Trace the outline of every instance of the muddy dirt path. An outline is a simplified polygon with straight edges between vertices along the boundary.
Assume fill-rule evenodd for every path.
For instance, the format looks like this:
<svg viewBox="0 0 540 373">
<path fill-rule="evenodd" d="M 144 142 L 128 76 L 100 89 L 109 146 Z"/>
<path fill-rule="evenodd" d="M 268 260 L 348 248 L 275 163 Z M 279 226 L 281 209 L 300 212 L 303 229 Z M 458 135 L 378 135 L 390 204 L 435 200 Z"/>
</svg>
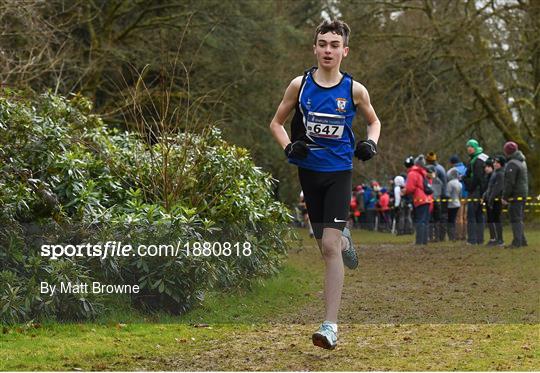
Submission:
<svg viewBox="0 0 540 373">
<path fill-rule="evenodd" d="M 440 244 L 421 249 L 412 245 L 385 244 L 363 246 L 359 253 L 361 265 L 356 271 L 347 271 L 341 311 L 339 346 L 332 352 L 312 347 L 310 337 L 323 317 L 322 289 L 311 295 L 314 300 L 290 315 L 279 314 L 267 323 L 243 326 L 237 330 L 224 327 L 225 338 L 207 341 L 195 351 L 142 363 L 141 369 L 208 370 L 325 370 L 329 371 L 384 370 L 540 370 L 539 311 L 540 247 L 530 247 L 525 250 L 510 250 Z M 304 264 L 320 269 L 321 275 L 313 281 L 322 282 L 322 263 L 317 248 L 308 244 L 291 255 L 299 255 Z"/>
<path fill-rule="evenodd" d="M 359 251 L 360 267 L 354 271 L 346 270 L 340 317 L 342 323 L 368 323 L 372 324 L 391 323 L 539 323 L 540 247 L 529 247 L 523 250 L 493 249 L 484 247 L 456 246 L 447 243 L 421 248 L 410 245 L 371 245 L 362 247 Z M 322 289 L 315 296 L 319 299 L 292 315 L 280 315 L 275 321 L 286 323 L 317 323 L 324 314 Z M 315 247 L 306 245 L 303 254 L 322 272 L 318 251 Z"/>
</svg>

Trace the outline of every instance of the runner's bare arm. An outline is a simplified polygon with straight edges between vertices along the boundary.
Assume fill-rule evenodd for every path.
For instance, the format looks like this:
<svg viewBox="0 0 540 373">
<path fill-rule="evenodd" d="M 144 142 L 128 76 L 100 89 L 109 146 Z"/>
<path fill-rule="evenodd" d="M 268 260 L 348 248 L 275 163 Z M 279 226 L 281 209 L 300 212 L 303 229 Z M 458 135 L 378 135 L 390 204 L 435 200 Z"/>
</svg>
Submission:
<svg viewBox="0 0 540 373">
<path fill-rule="evenodd" d="M 289 137 L 284 127 L 284 123 L 291 112 L 297 104 L 298 95 L 302 79 L 302 75 L 292 80 L 285 92 L 282 100 L 270 124 L 270 129 L 273 136 L 283 149 L 291 142 Z"/>
<path fill-rule="evenodd" d="M 361 84 L 355 81 L 354 80 L 353 87 L 353 93 L 354 101 L 357 107 L 364 117 L 368 124 L 367 129 L 367 138 L 372 140 L 376 143 L 378 143 L 381 128 L 381 124 L 371 104 L 369 94 L 366 88 Z"/>
</svg>

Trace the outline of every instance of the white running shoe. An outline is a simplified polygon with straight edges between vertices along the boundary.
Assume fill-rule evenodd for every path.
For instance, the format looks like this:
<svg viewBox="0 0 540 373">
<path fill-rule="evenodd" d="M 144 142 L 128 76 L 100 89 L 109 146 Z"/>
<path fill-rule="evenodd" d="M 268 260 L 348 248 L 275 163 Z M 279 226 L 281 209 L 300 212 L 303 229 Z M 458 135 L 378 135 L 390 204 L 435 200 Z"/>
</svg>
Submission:
<svg viewBox="0 0 540 373">
<path fill-rule="evenodd" d="M 337 342 L 337 334 L 329 323 L 323 322 L 318 331 L 312 335 L 312 340 L 314 345 L 322 348 L 332 350 L 336 348 Z"/>
</svg>

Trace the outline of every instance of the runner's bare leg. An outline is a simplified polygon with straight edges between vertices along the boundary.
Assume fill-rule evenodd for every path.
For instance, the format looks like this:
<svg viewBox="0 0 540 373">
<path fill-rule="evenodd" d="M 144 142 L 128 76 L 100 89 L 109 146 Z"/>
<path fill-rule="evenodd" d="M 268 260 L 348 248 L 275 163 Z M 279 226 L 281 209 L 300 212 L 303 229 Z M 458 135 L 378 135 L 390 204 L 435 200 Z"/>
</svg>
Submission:
<svg viewBox="0 0 540 373">
<path fill-rule="evenodd" d="M 331 228 L 324 228 L 322 239 L 317 239 L 318 246 L 321 251 L 325 264 L 325 278 L 324 287 L 325 309 L 325 320 L 337 323 L 344 279 L 344 266 L 341 251 L 347 247 L 347 240 L 342 235 L 342 230 Z"/>
</svg>

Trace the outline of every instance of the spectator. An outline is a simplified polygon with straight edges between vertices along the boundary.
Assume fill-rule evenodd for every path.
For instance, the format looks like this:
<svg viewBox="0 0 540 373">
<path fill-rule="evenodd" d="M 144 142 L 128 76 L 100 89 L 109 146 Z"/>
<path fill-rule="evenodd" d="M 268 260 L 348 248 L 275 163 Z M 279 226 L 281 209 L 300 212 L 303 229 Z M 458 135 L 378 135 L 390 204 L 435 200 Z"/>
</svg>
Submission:
<svg viewBox="0 0 540 373">
<path fill-rule="evenodd" d="M 363 185 L 357 185 L 355 189 L 355 194 L 357 205 L 357 219 L 355 219 L 355 226 L 356 228 L 360 228 L 360 227 L 365 210 L 364 203 L 364 190 L 362 186 Z"/>
<path fill-rule="evenodd" d="M 409 195 L 405 195 L 405 180 L 406 175 L 403 174 L 396 177 L 398 186 L 400 187 L 401 197 L 399 207 L 399 213 L 397 216 L 397 223 L 396 221 L 398 235 L 408 234 L 412 234 L 414 230 L 412 213 L 413 209 L 412 199 Z"/>
<path fill-rule="evenodd" d="M 371 181 L 372 195 L 372 206 L 369 212 L 369 218 L 368 218 L 371 230 L 379 231 L 379 217 L 377 204 L 379 199 L 379 192 L 381 188 L 380 184 L 375 180 Z"/>
<path fill-rule="evenodd" d="M 303 217 L 304 227 L 308 227 L 310 239 L 314 237 L 314 233 L 309 218 L 308 212 L 305 201 L 303 191 L 301 191 L 300 194 L 300 200 L 298 205 L 300 210 Z"/>
<path fill-rule="evenodd" d="M 401 176 L 396 176 L 394 179 L 394 207 L 396 210 L 399 209 L 401 202 L 401 191 L 405 184 L 405 179 Z"/>
<path fill-rule="evenodd" d="M 390 231 L 390 214 L 389 216 L 390 208 L 390 198 L 386 188 L 382 188 L 379 192 L 378 210 L 379 216 L 379 220 L 381 223 L 381 231 Z"/>
<path fill-rule="evenodd" d="M 394 214 L 392 222 L 392 233 L 401 235 L 403 230 L 401 226 L 402 222 L 400 214 L 401 214 L 401 203 L 402 195 L 401 197 L 402 189 L 405 184 L 405 179 L 401 176 L 396 176 L 393 183 L 394 185 L 393 196 L 394 194 L 394 201 L 393 208 Z"/>
<path fill-rule="evenodd" d="M 375 211 L 376 196 L 375 192 L 368 186 L 364 186 L 364 201 L 365 213 L 364 228 L 370 230 L 375 230 L 375 225 L 376 209 Z"/>
<path fill-rule="evenodd" d="M 492 162 L 486 162 L 486 168 L 488 173 L 490 167 L 494 167 L 489 180 L 487 190 L 484 195 L 484 201 L 486 205 L 487 213 L 487 222 L 490 233 L 490 239 L 487 245 L 490 246 L 504 246 L 502 225 L 501 221 L 502 203 L 501 201 L 502 197 L 504 178 L 504 166 L 506 161 L 503 156 L 498 156 L 493 159 Z"/>
<path fill-rule="evenodd" d="M 351 193 L 350 207 L 348 223 L 347 223 L 350 228 L 354 227 L 358 225 L 358 221 L 360 214 L 359 210 L 358 209 L 358 204 L 356 196 L 356 191 L 353 189 Z"/>
<path fill-rule="evenodd" d="M 404 166 L 406 167 L 407 171 L 408 172 L 410 168 L 414 166 L 414 156 L 408 156 L 404 161 Z"/>
<path fill-rule="evenodd" d="M 464 180 L 467 190 L 469 193 L 467 213 L 467 226 L 468 230 L 467 241 L 468 245 L 478 245 L 483 244 L 484 218 L 480 199 L 487 188 L 487 184 L 484 171 L 484 165 L 488 157 L 483 151 L 476 139 L 470 139 L 467 143 L 467 151 L 471 159 L 467 167 L 466 175 Z"/>
<path fill-rule="evenodd" d="M 439 218 L 440 217 L 439 223 L 437 229 L 437 234 L 435 238 L 438 241 L 444 241 L 446 234 L 447 209 L 446 202 L 446 189 L 447 181 L 446 170 L 442 165 L 438 163 L 437 158 L 437 154 L 434 152 L 429 152 L 426 158 L 427 164 L 435 167 L 436 174 L 438 178 L 442 184 L 442 188 L 441 193 L 439 197 L 434 197 L 434 202 L 439 204 L 433 207 L 438 207 L 440 210 Z"/>
<path fill-rule="evenodd" d="M 455 239 L 460 240 L 466 240 L 467 232 L 467 200 L 468 194 L 463 180 L 466 174 L 467 167 L 461 162 L 458 155 L 454 155 L 449 159 L 450 166 L 456 170 L 458 174 L 458 179 L 461 185 L 460 206 L 459 210 L 457 211 L 456 224 L 456 232 Z"/>
<path fill-rule="evenodd" d="M 414 232 L 414 228 L 412 216 L 413 207 L 412 200 L 411 196 L 405 194 L 405 183 L 401 188 L 401 204 L 400 208 L 401 216 L 401 221 L 403 221 L 402 228 L 402 233 L 398 234 L 411 234 Z M 401 174 L 400 178 L 401 176 L 406 184 L 406 180 L 407 174 Z"/>
<path fill-rule="evenodd" d="M 443 187 L 443 182 L 439 178 L 433 165 L 428 165 L 426 168 L 428 177 L 431 181 L 433 193 L 432 197 L 433 197 L 432 207 L 430 216 L 429 235 L 429 240 L 433 242 L 438 242 L 444 240 L 444 236 L 442 227 L 443 221 L 442 216 L 443 212 L 442 207 L 442 200 L 441 202 Z M 446 218 L 443 223 L 446 224 Z M 446 208 L 444 212 L 446 213 Z"/>
<path fill-rule="evenodd" d="M 426 164 L 424 155 L 421 154 L 415 159 L 414 164 L 409 170 L 406 183 L 405 193 L 412 196 L 413 201 L 416 232 L 416 245 L 426 245 L 428 238 L 428 230 L 429 209 L 432 199 L 430 195 L 426 194 L 432 192 L 427 185 L 427 175 L 425 168 Z"/>
<path fill-rule="evenodd" d="M 504 152 L 507 158 L 507 161 L 504 174 L 503 203 L 509 203 L 508 209 L 510 220 L 512 226 L 513 240 L 509 248 L 517 248 L 527 246 L 527 241 L 524 234 L 524 208 L 528 192 L 528 174 L 525 156 L 518 148 L 518 146 L 515 142 L 509 141 L 504 146 Z"/>
<path fill-rule="evenodd" d="M 358 205 L 358 208 L 360 212 L 363 212 L 365 210 L 364 205 L 364 189 L 362 185 L 357 185 L 355 188 L 355 193 Z"/>
<path fill-rule="evenodd" d="M 393 177 L 389 179 L 388 185 L 387 192 L 389 196 L 389 222 L 390 232 L 394 233 L 394 228 L 392 224 L 395 220 L 395 212 L 396 212 L 394 208 L 395 204 L 394 183 L 394 179 Z"/>
<path fill-rule="evenodd" d="M 447 180 L 448 180 L 446 193 L 448 201 L 447 209 L 448 217 L 448 232 L 449 240 L 456 241 L 457 237 L 456 232 L 456 219 L 458 212 L 462 207 L 461 202 L 461 195 L 462 185 L 459 179 L 459 175 L 458 170 L 455 166 L 449 169 L 447 176 Z"/>
<path fill-rule="evenodd" d="M 404 165 L 406 169 L 406 173 L 404 177 L 404 178 L 406 182 L 408 172 L 414 165 L 414 161 L 415 157 L 411 155 L 404 160 Z M 412 201 L 412 196 L 411 196 L 404 193 L 401 195 L 403 196 L 410 200 L 411 206 L 413 206 Z M 415 208 L 411 207 L 411 217 L 413 221 L 415 221 L 414 216 L 414 209 Z"/>
</svg>

